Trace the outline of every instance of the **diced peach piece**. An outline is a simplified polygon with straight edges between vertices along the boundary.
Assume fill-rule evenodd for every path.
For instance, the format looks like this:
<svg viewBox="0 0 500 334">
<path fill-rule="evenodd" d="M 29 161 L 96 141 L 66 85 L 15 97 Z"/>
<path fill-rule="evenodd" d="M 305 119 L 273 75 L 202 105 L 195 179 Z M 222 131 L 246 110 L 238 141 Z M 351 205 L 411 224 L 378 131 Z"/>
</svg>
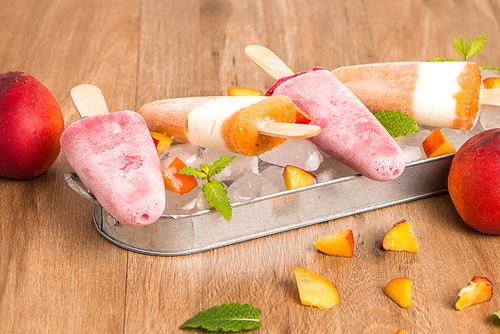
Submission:
<svg viewBox="0 0 500 334">
<path fill-rule="evenodd" d="M 427 157 L 428 158 L 434 157 L 456 152 L 456 150 L 452 144 L 442 132 L 438 127 L 423 141 L 422 146 Z"/>
<path fill-rule="evenodd" d="M 177 172 L 186 166 L 182 160 L 176 157 L 171 163 L 163 172 L 162 174 L 166 190 L 174 192 L 178 194 L 183 195 L 195 188 L 198 184 L 196 179 L 194 175 L 177 174 Z"/>
<path fill-rule="evenodd" d="M 381 245 L 382 249 L 389 251 L 389 250 L 396 251 L 416 252 L 419 248 L 419 243 L 414 234 L 412 225 L 406 220 L 402 220 L 394 225 L 385 235 Z"/>
<path fill-rule="evenodd" d="M 284 182 L 287 190 L 294 189 L 314 184 L 314 180 L 316 176 L 298 167 L 287 165 L 284 170 L 283 175 Z"/>
<path fill-rule="evenodd" d="M 483 84 L 486 89 L 489 89 L 500 88 L 500 77 L 490 77 L 483 80 Z"/>
<path fill-rule="evenodd" d="M 354 243 L 352 230 L 348 229 L 348 230 L 343 231 L 332 234 L 322 236 L 312 243 L 318 250 L 329 255 L 344 257 L 352 257 L 354 249 Z"/>
<path fill-rule="evenodd" d="M 402 329 L 398 329 L 395 334 L 407 334 L 407 332 Z"/>
<path fill-rule="evenodd" d="M 228 96 L 262 96 L 262 92 L 259 90 L 252 89 L 248 88 L 238 87 L 229 87 L 228 90 Z"/>
<path fill-rule="evenodd" d="M 402 308 L 408 308 L 411 304 L 411 280 L 406 277 L 398 277 L 391 280 L 386 286 L 384 290 L 384 293 Z"/>
<path fill-rule="evenodd" d="M 293 269 L 295 276 L 302 305 L 314 306 L 326 310 L 338 305 L 339 301 L 339 294 L 337 288 L 324 277 L 316 273 L 303 268 L 298 267 Z"/>
<path fill-rule="evenodd" d="M 474 276 L 472 280 L 469 281 L 468 285 L 461 289 L 459 293 L 459 299 L 456 303 L 455 307 L 457 310 L 461 310 L 470 306 L 480 303 L 490 301 L 492 297 L 493 289 L 493 285 L 489 279 L 485 277 Z"/>
<path fill-rule="evenodd" d="M 299 106 L 294 105 L 296 110 L 296 119 L 295 123 L 304 124 L 309 124 L 311 120 L 309 116 L 302 110 L 298 107 Z"/>
<path fill-rule="evenodd" d="M 151 131 L 150 130 L 150 134 L 153 139 L 156 148 L 157 154 L 159 154 L 170 146 L 172 142 L 171 138 L 163 134 L 157 132 Z"/>
</svg>

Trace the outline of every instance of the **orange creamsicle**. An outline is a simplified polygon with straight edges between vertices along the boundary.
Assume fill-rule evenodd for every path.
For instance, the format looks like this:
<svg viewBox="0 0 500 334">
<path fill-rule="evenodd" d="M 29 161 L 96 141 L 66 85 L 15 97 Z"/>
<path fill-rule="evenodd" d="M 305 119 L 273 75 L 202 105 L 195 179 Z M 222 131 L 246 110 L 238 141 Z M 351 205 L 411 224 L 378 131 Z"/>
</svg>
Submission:
<svg viewBox="0 0 500 334">
<path fill-rule="evenodd" d="M 478 120 L 481 79 L 481 72 L 478 64 L 470 62 L 394 62 L 341 67 L 332 71 L 335 76 L 365 104 L 372 113 L 382 110 L 394 110 L 403 112 L 409 115 L 419 124 L 440 127 L 444 127 L 462 130 L 471 130 Z"/>
<path fill-rule="evenodd" d="M 138 112 L 145 120 L 150 130 L 162 133 L 170 137 L 176 142 L 189 143 L 202 147 L 249 156 L 259 155 L 285 142 L 286 139 L 259 134 L 259 128 L 273 122 L 294 123 L 296 119 L 296 110 L 291 99 L 284 96 L 269 97 L 255 96 L 223 96 L 219 97 L 199 97 L 168 99 L 151 102 L 142 107 Z"/>
</svg>

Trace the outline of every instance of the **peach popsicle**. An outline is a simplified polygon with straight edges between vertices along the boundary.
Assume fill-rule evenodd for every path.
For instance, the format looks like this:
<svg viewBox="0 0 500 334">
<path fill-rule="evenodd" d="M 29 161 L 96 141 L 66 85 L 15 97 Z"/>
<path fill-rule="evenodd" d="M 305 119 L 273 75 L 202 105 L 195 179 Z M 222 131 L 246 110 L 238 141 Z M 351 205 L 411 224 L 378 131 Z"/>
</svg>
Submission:
<svg viewBox="0 0 500 334">
<path fill-rule="evenodd" d="M 478 120 L 481 79 L 480 67 L 476 63 L 468 62 L 394 62 L 341 67 L 331 71 L 347 88 L 353 92 L 372 113 L 382 110 L 394 110 L 403 112 L 409 115 L 419 124 L 463 130 L 471 130 Z"/>
<path fill-rule="evenodd" d="M 275 137 L 262 134 L 262 129 L 270 125 L 288 123 L 294 126 L 312 127 L 304 124 L 294 124 L 296 119 L 296 108 L 290 99 L 284 96 L 269 97 L 255 96 L 224 96 L 220 97 L 199 97 L 168 99 L 151 102 L 140 109 L 139 113 L 145 120 L 150 130 L 162 133 L 170 137 L 177 142 L 188 143 L 207 148 L 249 156 L 259 155 L 285 142 L 286 138 Z M 320 131 L 318 126 L 316 132 Z"/>
<path fill-rule="evenodd" d="M 161 215 L 165 207 L 165 191 L 159 159 L 151 136 L 143 118 L 132 110 L 86 116 L 70 125 L 65 129 L 60 138 L 61 148 L 73 168 L 82 182 L 108 212 L 121 223 L 132 226 L 141 226 L 149 224 L 157 220 Z M 83 117 L 82 109 L 77 108 Z M 90 85 L 81 85 L 88 89 Z"/>
<path fill-rule="evenodd" d="M 267 92 L 266 96 L 284 95 L 290 97 L 295 104 L 311 118 L 311 123 L 321 127 L 321 133 L 310 139 L 315 145 L 336 159 L 369 178 L 379 181 L 386 181 L 394 179 L 402 173 L 405 167 L 405 158 L 400 148 L 381 124 L 365 106 L 334 76 L 328 71 L 319 68 L 315 68 L 310 71 L 298 73 L 278 80 Z"/>
</svg>

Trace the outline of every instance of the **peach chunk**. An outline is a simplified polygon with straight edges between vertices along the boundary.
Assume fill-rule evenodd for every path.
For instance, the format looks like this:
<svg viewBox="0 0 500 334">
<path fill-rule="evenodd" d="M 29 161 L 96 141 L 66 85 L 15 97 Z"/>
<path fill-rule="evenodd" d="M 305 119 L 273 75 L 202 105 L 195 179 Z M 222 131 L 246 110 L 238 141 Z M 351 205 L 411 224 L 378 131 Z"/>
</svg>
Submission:
<svg viewBox="0 0 500 334">
<path fill-rule="evenodd" d="M 177 172 L 186 166 L 182 160 L 176 157 L 171 163 L 163 172 L 162 174 L 166 190 L 174 192 L 178 194 L 183 195 L 195 188 L 198 184 L 195 176 L 191 175 L 178 174 Z"/>
<path fill-rule="evenodd" d="M 172 142 L 171 138 L 163 134 L 156 132 L 150 131 L 150 134 L 153 139 L 156 148 L 157 154 L 159 154 L 170 146 Z"/>
<path fill-rule="evenodd" d="M 262 92 L 259 90 L 252 89 L 248 88 L 238 87 L 229 87 L 228 90 L 228 96 L 262 96 Z"/>
<path fill-rule="evenodd" d="M 489 89 L 500 88 L 500 77 L 490 77 L 483 80 L 483 84 L 486 89 Z"/>
<path fill-rule="evenodd" d="M 320 251 L 329 255 L 344 257 L 352 257 L 354 249 L 354 243 L 352 230 L 348 229 L 348 230 L 343 231 L 332 234 L 322 236 L 316 241 L 311 243 Z"/>
<path fill-rule="evenodd" d="M 438 127 L 423 141 L 422 146 L 427 157 L 428 158 L 434 157 L 442 155 L 456 152 L 456 150 L 451 143 L 441 131 Z"/>
<path fill-rule="evenodd" d="M 305 112 L 301 110 L 298 106 L 294 105 L 296 110 L 296 121 L 295 123 L 305 124 L 309 124 L 311 120 L 311 119 Z"/>
<path fill-rule="evenodd" d="M 382 249 L 387 250 L 398 251 L 415 252 L 419 249 L 419 245 L 418 241 L 414 235 L 412 226 L 407 220 L 402 220 L 394 225 L 385 235 L 381 245 Z"/>
<path fill-rule="evenodd" d="M 303 305 L 314 306 L 326 310 L 338 305 L 339 301 L 339 294 L 337 289 L 335 286 L 322 276 L 316 273 L 303 268 L 298 267 L 293 269 L 297 283 L 300 298 Z"/>
<path fill-rule="evenodd" d="M 314 180 L 316 176 L 300 168 L 291 165 L 287 165 L 284 170 L 283 175 L 285 186 L 287 190 L 294 189 L 314 184 Z"/>
<path fill-rule="evenodd" d="M 472 280 L 469 281 L 468 285 L 461 289 L 459 293 L 459 299 L 456 303 L 455 307 L 458 311 L 468 307 L 473 305 L 491 300 L 493 291 L 493 285 L 489 279 L 485 277 L 474 276 Z"/>
<path fill-rule="evenodd" d="M 402 329 L 398 329 L 395 334 L 407 334 L 407 332 L 406 331 Z"/>
<path fill-rule="evenodd" d="M 408 308 L 411 304 L 411 280 L 406 277 L 398 277 L 393 279 L 388 283 L 384 289 L 384 293 L 402 308 Z"/>
</svg>

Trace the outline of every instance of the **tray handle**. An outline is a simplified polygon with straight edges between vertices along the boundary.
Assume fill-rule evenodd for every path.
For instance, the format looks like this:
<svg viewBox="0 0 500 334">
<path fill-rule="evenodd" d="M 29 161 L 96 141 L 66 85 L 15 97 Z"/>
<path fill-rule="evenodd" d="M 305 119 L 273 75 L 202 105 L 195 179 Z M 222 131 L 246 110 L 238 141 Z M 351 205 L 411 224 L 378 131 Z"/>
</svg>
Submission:
<svg viewBox="0 0 500 334">
<path fill-rule="evenodd" d="M 100 205 L 100 204 L 96 198 L 89 191 L 84 189 L 81 185 L 83 184 L 76 173 L 72 172 L 70 172 L 63 175 L 66 182 L 73 190 L 86 199 L 90 201 L 95 204 Z"/>
</svg>

